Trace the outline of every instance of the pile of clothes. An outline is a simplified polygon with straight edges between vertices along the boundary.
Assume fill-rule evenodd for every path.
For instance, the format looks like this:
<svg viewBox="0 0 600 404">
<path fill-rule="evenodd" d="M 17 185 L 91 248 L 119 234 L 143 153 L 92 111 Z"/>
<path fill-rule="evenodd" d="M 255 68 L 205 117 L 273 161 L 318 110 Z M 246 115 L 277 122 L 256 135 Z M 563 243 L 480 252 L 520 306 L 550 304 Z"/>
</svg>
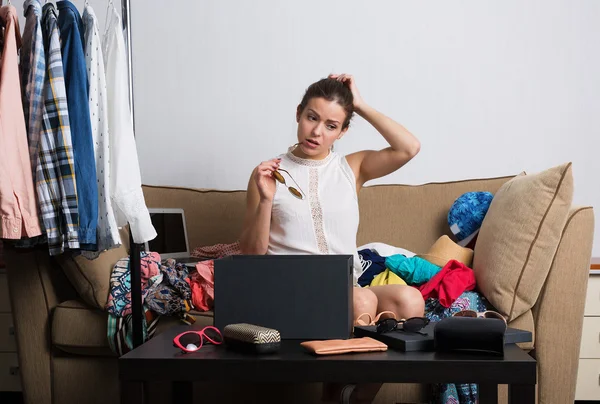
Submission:
<svg viewBox="0 0 600 404">
<path fill-rule="evenodd" d="M 484 311 L 489 308 L 485 299 L 476 289 L 476 281 L 472 266 L 475 245 L 480 228 L 494 196 L 488 192 L 468 192 L 456 199 L 448 213 L 448 225 L 456 242 L 447 236 L 440 237 L 426 253 L 417 255 L 411 251 L 381 243 L 372 243 L 359 247 L 359 256 L 364 270 L 358 280 L 359 286 L 366 287 L 387 284 L 402 284 L 417 288 L 421 293 L 425 301 L 425 315 L 432 323 L 450 317 L 455 313 L 464 310 Z M 445 404 L 474 404 L 478 402 L 478 384 L 435 384 L 433 388 L 433 402 Z"/>
<path fill-rule="evenodd" d="M 425 254 L 417 255 L 409 251 L 380 243 L 372 243 L 360 247 L 359 254 L 364 270 L 358 281 L 359 285 L 366 287 L 388 284 L 402 284 L 417 288 L 421 293 L 425 301 L 425 316 L 433 322 L 449 317 L 460 311 L 470 309 L 481 312 L 486 310 L 484 298 L 475 290 L 476 284 L 474 273 L 471 268 L 473 255 L 473 250 L 458 245 L 447 236 L 441 236 Z M 478 395 L 477 384 L 436 384 L 433 391 L 434 403 L 452 404 L 457 403 L 476 404 Z"/>
<path fill-rule="evenodd" d="M 475 286 L 475 276 L 471 268 L 473 255 L 473 250 L 458 245 L 448 237 L 444 235 L 437 240 L 427 253 L 419 255 L 407 251 L 401 254 L 396 254 L 389 256 L 381 256 L 376 249 L 368 246 L 359 250 L 359 257 L 363 264 L 364 271 L 358 280 L 359 286 L 366 287 L 387 284 L 401 284 L 413 286 L 419 289 L 425 299 L 432 298 L 438 298 L 443 307 L 449 307 L 463 292 L 473 290 Z"/>
<path fill-rule="evenodd" d="M 189 312 L 193 309 L 200 311 L 212 310 L 214 303 L 214 259 L 230 255 L 239 254 L 239 243 L 232 244 L 218 244 L 213 246 L 197 248 L 191 256 L 204 259 L 197 263 L 195 268 L 191 270 L 184 264 L 178 263 L 173 259 L 162 260 L 157 252 L 142 252 L 140 262 L 144 318 L 143 331 L 143 341 L 153 338 L 160 316 L 169 316 L 177 318 L 185 324 L 193 324 L 196 320 Z M 109 314 L 108 319 L 108 339 L 110 348 L 120 356 L 130 351 L 133 346 L 132 335 L 133 329 L 132 320 L 130 263 L 129 256 L 120 260 L 114 265 L 110 280 L 110 292 L 105 308 Z"/>
</svg>

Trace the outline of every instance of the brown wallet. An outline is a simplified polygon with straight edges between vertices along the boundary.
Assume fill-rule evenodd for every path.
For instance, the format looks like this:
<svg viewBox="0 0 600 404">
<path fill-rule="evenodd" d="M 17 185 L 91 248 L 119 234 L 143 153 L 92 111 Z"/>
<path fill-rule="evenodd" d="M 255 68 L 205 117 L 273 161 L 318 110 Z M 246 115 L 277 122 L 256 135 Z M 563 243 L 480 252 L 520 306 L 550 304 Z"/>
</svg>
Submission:
<svg viewBox="0 0 600 404">
<path fill-rule="evenodd" d="M 318 355 L 326 355 L 341 354 L 355 352 L 362 352 L 383 351 L 387 351 L 387 345 L 379 341 L 369 337 L 363 337 L 359 338 L 354 338 L 346 339 L 305 341 L 299 344 L 309 351 Z"/>
</svg>

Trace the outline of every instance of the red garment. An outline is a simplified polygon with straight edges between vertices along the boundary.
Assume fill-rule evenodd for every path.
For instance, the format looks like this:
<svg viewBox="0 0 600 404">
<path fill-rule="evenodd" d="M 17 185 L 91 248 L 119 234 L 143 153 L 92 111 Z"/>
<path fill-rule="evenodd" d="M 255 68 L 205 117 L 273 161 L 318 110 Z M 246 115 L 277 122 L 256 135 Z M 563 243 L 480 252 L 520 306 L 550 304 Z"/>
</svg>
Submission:
<svg viewBox="0 0 600 404">
<path fill-rule="evenodd" d="M 198 311 L 208 311 L 213 308 L 214 300 L 214 260 L 200 261 L 196 265 L 196 270 L 191 272 L 190 275 L 189 282 L 192 294 L 192 303 Z"/>
<path fill-rule="evenodd" d="M 425 299 L 438 297 L 439 301 L 444 307 L 449 308 L 452 304 L 463 292 L 475 289 L 476 282 L 473 270 L 460 262 L 455 260 L 451 260 L 432 278 L 426 283 L 418 287 Z"/>
</svg>

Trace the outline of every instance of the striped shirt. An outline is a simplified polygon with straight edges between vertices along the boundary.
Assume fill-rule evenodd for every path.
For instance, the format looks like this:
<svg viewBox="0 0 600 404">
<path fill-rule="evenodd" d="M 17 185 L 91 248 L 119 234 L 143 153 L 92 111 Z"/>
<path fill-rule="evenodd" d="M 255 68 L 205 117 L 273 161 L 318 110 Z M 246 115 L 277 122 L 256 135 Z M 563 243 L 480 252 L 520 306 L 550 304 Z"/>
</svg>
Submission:
<svg viewBox="0 0 600 404">
<path fill-rule="evenodd" d="M 22 87 L 22 96 L 26 127 L 28 135 L 29 151 L 33 177 L 35 178 L 42 121 L 43 109 L 43 90 L 46 66 L 41 26 L 42 7 L 39 0 L 26 0 L 24 4 L 24 13 L 26 20 L 22 40 L 20 67 L 20 72 Z"/>
</svg>

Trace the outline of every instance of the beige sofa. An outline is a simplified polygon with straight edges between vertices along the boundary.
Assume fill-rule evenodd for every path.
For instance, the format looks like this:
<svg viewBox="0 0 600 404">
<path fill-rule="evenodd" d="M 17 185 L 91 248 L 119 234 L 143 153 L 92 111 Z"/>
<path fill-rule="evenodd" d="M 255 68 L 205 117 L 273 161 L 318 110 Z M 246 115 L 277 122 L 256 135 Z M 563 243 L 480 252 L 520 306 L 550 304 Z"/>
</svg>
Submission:
<svg viewBox="0 0 600 404">
<path fill-rule="evenodd" d="M 127 250 L 123 247 L 106 253 L 94 261 L 64 256 L 58 260 L 50 259 L 44 249 L 29 252 L 5 251 L 25 402 L 29 404 L 114 403 L 119 399 L 117 358 L 111 353 L 107 343 L 107 316 L 102 309 L 107 299 L 109 277 L 113 262 L 127 254 Z M 568 220 L 556 238 L 558 243 L 556 254 L 546 270 L 534 275 L 543 286 L 531 309 L 510 322 L 511 326 L 529 330 L 534 333 L 534 343 L 522 345 L 538 360 L 538 398 L 540 403 L 573 403 L 580 344 L 585 294 L 593 237 L 594 215 L 590 207 L 568 207 Z M 424 252 L 443 234 L 450 234 L 447 223 L 447 213 L 454 200 L 464 192 L 485 190 L 494 193 L 512 177 L 427 184 L 418 186 L 384 185 L 365 187 L 359 197 L 361 219 L 357 245 L 376 241 L 402 247 L 415 252 Z M 144 193 L 148 207 L 184 208 L 191 247 L 233 242 L 239 236 L 244 210 L 245 192 L 145 186 Z M 212 395 L 216 402 L 260 402 L 266 402 L 269 394 L 278 389 L 290 393 L 284 401 L 280 399 L 274 402 L 314 402 L 320 395 L 320 385 L 298 386 L 292 384 L 284 389 L 276 386 L 248 386 L 238 388 L 197 386 L 206 403 Z M 421 402 L 427 401 L 428 385 L 384 385 L 376 399 L 376 403 Z M 160 386 L 150 395 L 160 401 L 168 393 Z M 159 331 L 175 323 L 169 317 L 160 321 Z M 210 312 L 198 316 L 199 322 L 211 323 Z M 234 401 L 235 394 L 243 394 L 246 400 Z"/>
</svg>

